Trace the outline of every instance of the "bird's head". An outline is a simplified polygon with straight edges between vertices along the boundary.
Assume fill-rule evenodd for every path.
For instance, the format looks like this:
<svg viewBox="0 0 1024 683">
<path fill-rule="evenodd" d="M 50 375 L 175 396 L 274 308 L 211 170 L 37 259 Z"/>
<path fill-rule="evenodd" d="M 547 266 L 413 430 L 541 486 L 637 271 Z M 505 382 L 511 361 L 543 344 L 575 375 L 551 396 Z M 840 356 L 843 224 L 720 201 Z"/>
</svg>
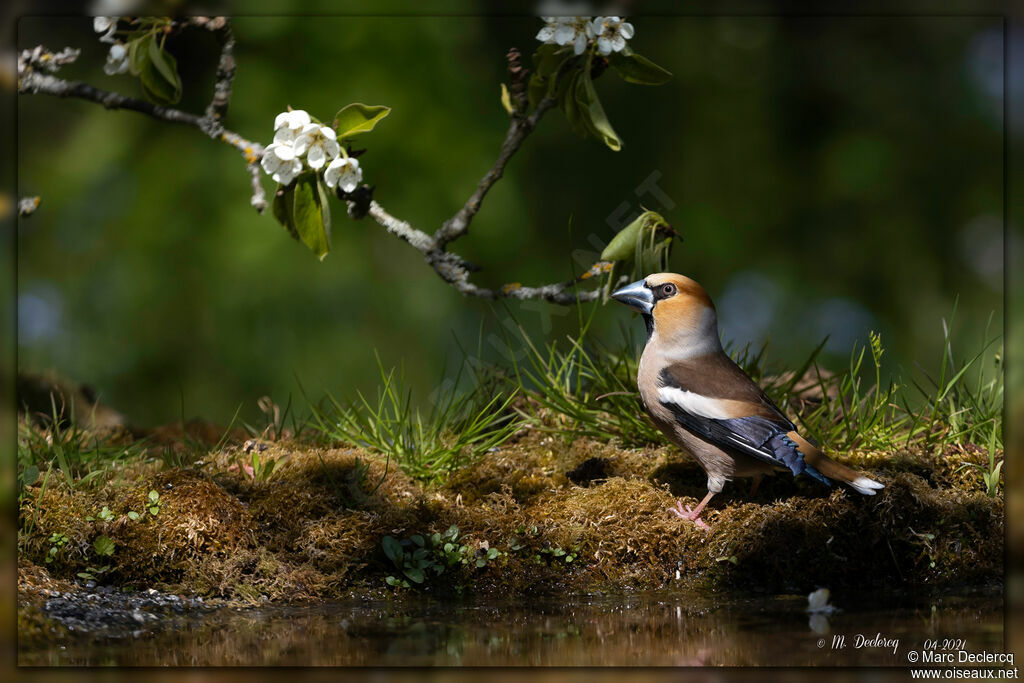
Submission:
<svg viewBox="0 0 1024 683">
<path fill-rule="evenodd" d="M 621 288 L 612 293 L 611 297 L 642 313 L 650 336 L 655 336 L 683 352 L 705 352 L 720 348 L 715 307 L 707 292 L 695 281 L 682 275 L 671 273 L 651 274 L 644 279 Z"/>
</svg>

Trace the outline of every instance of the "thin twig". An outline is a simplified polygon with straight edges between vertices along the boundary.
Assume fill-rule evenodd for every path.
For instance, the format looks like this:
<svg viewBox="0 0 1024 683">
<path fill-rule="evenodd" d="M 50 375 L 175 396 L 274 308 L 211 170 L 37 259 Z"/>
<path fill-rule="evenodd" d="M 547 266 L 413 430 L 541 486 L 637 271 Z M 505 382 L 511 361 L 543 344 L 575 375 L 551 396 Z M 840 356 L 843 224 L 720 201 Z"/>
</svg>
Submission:
<svg viewBox="0 0 1024 683">
<path fill-rule="evenodd" d="M 125 109 L 140 112 L 161 120 L 200 127 L 201 117 L 193 114 L 104 90 L 79 81 L 68 81 L 52 75 L 37 71 L 32 71 L 19 75 L 19 94 L 46 94 L 55 96 L 76 98 L 94 102 L 108 109 Z"/>
<path fill-rule="evenodd" d="M 19 94 L 45 94 L 65 98 L 69 97 L 87 100 L 101 105 L 108 109 L 122 109 L 136 111 L 164 121 L 194 126 L 213 138 L 226 142 L 244 153 L 249 163 L 257 161 L 262 154 L 263 146 L 248 140 L 233 132 L 218 126 L 218 130 L 212 130 L 203 117 L 187 112 L 101 89 L 79 81 L 69 81 L 58 77 L 42 69 L 35 68 L 31 60 L 19 60 L 18 88 Z M 42 60 L 48 54 L 44 50 Z"/>
<path fill-rule="evenodd" d="M 261 170 L 258 163 L 254 162 L 248 165 L 248 169 L 251 175 L 252 196 L 250 202 L 257 212 L 261 214 L 265 212 L 268 206 L 263 186 L 261 181 L 262 177 Z"/>
<path fill-rule="evenodd" d="M 224 20 L 216 30 L 221 43 L 221 54 L 219 59 L 214 88 L 214 94 L 206 110 L 206 117 L 211 122 L 218 122 L 223 121 L 230 103 L 233 79 L 235 74 L 236 64 L 233 54 L 235 40 L 229 24 Z M 213 24 L 213 20 L 206 25 Z"/>
<path fill-rule="evenodd" d="M 497 159 L 478 184 L 477 188 L 461 209 L 435 232 L 434 237 L 440 249 L 467 232 L 473 218 L 479 210 L 483 200 L 487 193 L 502 176 L 506 165 L 528 135 L 533 131 L 541 117 L 556 104 L 556 99 L 546 96 L 537 105 L 534 111 L 527 117 L 513 116 Z"/>
</svg>

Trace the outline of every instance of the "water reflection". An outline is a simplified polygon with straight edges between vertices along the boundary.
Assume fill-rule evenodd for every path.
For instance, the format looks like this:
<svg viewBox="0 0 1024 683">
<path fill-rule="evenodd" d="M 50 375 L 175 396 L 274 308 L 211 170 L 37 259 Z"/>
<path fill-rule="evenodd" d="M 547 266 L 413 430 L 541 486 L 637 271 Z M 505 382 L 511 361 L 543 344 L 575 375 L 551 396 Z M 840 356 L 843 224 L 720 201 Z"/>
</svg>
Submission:
<svg viewBox="0 0 1024 683">
<path fill-rule="evenodd" d="M 1000 598 L 948 598 L 902 607 L 884 606 L 845 610 L 829 615 L 823 623 L 808 623 L 806 595 L 721 601 L 715 595 L 656 594 L 522 601 L 458 602 L 425 598 L 418 602 L 359 601 L 323 606 L 223 610 L 206 616 L 169 622 L 165 632 L 140 640 L 69 641 L 48 649 L 19 652 L 20 665 L 331 665 L 354 666 L 662 665 L 673 666 L 906 666 L 905 653 L 928 637 L 967 637 L 972 650 L 1000 650 L 1003 638 Z M 901 639 L 898 651 L 864 648 L 857 650 L 850 645 L 857 634 Z M 834 634 L 846 635 L 847 648 L 832 650 Z"/>
</svg>

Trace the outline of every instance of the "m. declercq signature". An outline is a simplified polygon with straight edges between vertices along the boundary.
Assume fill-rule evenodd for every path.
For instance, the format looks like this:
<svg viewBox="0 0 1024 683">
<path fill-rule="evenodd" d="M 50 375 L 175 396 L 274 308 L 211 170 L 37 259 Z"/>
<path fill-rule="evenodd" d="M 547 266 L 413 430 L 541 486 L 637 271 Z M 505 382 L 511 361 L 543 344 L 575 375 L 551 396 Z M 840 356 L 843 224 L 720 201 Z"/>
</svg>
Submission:
<svg viewBox="0 0 1024 683">
<path fill-rule="evenodd" d="M 861 634 L 856 634 L 853 638 L 852 644 L 855 649 L 870 648 L 880 648 L 891 649 L 894 655 L 897 653 L 900 642 L 898 638 L 886 638 L 880 633 L 872 637 Z M 832 637 L 831 649 L 844 649 L 847 647 L 846 636 L 837 634 Z M 819 645 L 825 644 L 820 641 Z"/>
</svg>

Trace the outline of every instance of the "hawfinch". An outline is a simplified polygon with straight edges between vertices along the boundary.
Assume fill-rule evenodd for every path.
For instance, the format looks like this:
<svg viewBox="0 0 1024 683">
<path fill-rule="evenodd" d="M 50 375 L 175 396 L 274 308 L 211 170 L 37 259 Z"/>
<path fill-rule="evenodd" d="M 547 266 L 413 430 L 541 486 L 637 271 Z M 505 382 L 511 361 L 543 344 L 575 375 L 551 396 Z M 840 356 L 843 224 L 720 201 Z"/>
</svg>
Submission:
<svg viewBox="0 0 1024 683">
<path fill-rule="evenodd" d="M 755 487 L 763 475 L 789 470 L 794 476 L 803 473 L 829 486 L 832 479 L 845 483 L 863 495 L 872 495 L 884 485 L 828 458 L 817 446 L 798 434 L 795 426 L 723 350 L 719 336 L 715 306 L 705 291 L 697 282 L 675 273 L 655 274 L 617 290 L 610 296 L 641 313 L 649 336 L 639 363 L 637 380 L 642 402 L 656 426 L 678 445 L 693 455 L 708 475 L 708 493 L 693 510 L 678 501 L 672 512 L 704 529 L 710 528 L 699 516 L 712 497 L 723 489 L 725 482 L 738 477 L 755 477 Z"/>
</svg>

